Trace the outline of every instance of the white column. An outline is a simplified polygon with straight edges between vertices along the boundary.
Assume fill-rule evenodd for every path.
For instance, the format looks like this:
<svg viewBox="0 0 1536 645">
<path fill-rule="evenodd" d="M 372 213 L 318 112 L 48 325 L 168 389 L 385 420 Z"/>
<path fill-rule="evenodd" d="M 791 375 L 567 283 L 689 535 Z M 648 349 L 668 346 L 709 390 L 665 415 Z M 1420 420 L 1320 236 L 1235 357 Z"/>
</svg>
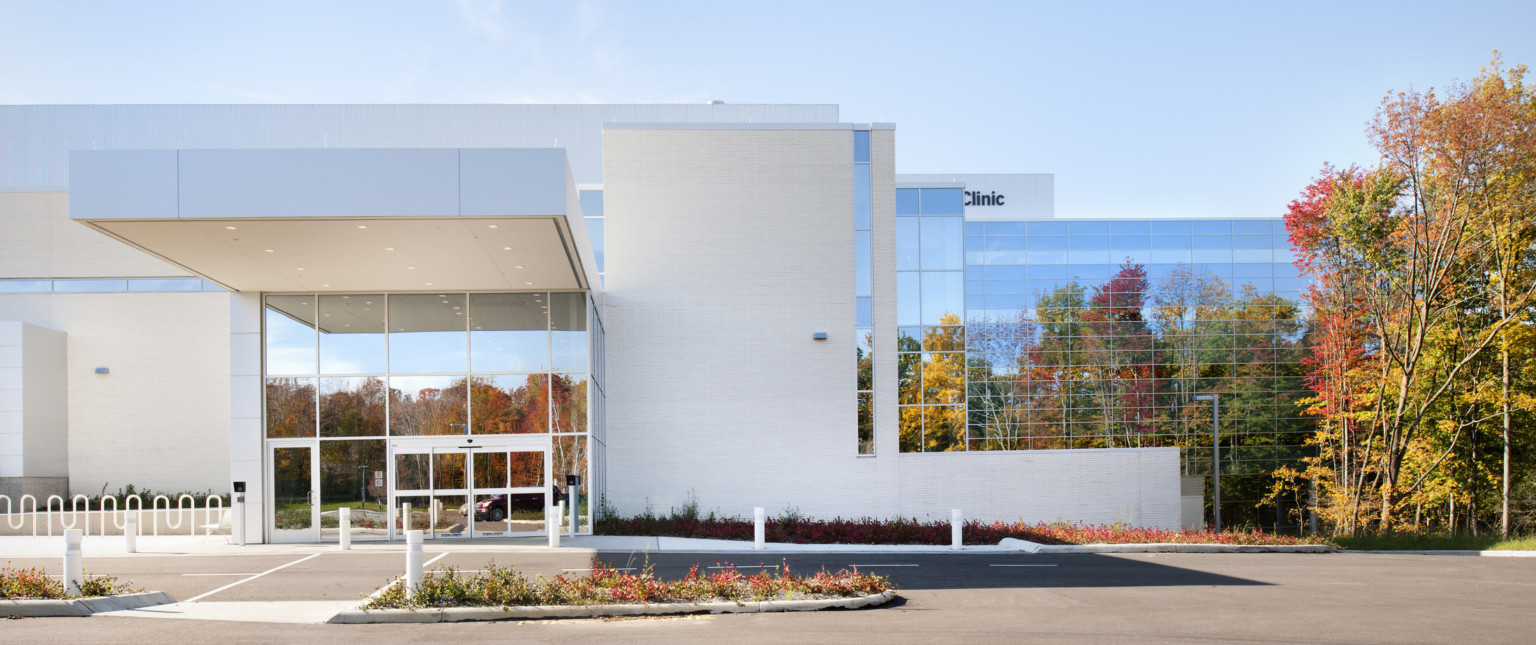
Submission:
<svg viewBox="0 0 1536 645">
<path fill-rule="evenodd" d="M 238 543 L 263 543 L 263 500 L 267 488 L 263 473 L 262 385 L 261 380 L 262 341 L 261 334 L 263 309 L 261 293 L 237 292 L 229 294 L 230 334 L 230 480 L 246 482 L 247 503 L 242 508 L 243 514 L 238 523 L 232 518 L 231 527 L 241 526 L 245 534 L 236 537 Z"/>
<path fill-rule="evenodd" d="M 760 550 L 766 548 L 765 537 L 765 509 L 762 507 L 754 507 L 754 548 Z"/>
<path fill-rule="evenodd" d="M 350 521 L 350 507 L 343 507 L 338 510 L 339 532 L 339 550 L 350 550 L 351 546 Z"/>
<path fill-rule="evenodd" d="M 963 546 L 962 533 L 963 521 L 963 517 L 961 509 L 952 509 L 951 517 L 952 533 L 952 550 L 960 550 Z"/>
<path fill-rule="evenodd" d="M 138 519 L 137 510 L 130 509 L 125 511 L 125 518 L 124 541 L 126 553 L 136 553 L 136 539 L 138 528 Z"/>
</svg>

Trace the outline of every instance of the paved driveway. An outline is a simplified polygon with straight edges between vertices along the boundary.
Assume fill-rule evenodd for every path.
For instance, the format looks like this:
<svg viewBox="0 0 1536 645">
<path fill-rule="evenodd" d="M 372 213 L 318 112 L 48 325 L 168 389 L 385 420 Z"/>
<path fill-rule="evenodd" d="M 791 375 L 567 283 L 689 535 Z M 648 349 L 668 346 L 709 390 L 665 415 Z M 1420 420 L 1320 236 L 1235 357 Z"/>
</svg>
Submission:
<svg viewBox="0 0 1536 645">
<path fill-rule="evenodd" d="M 660 576 L 677 576 L 697 562 L 706 567 L 730 560 L 743 567 L 788 565 L 798 573 L 852 566 L 890 576 L 902 587 L 901 600 L 881 609 L 800 614 L 702 616 L 622 620 L 432 625 L 312 625 L 109 617 L 11 620 L 0 627 L 12 641 L 206 641 L 212 628 L 222 641 L 359 641 L 400 642 L 447 638 L 466 641 L 521 639 L 542 642 L 581 642 L 597 638 L 666 643 L 684 640 L 780 642 L 865 641 L 1097 642 L 1116 640 L 1140 642 L 1529 642 L 1536 631 L 1536 559 L 1378 555 L 1198 554 L 1114 555 L 878 555 L 815 554 L 753 558 L 739 554 L 602 554 L 598 556 L 614 566 L 653 566 Z M 203 596 L 193 605 L 260 608 L 251 602 L 351 602 L 398 575 L 403 556 L 397 553 L 323 553 L 319 554 L 202 557 L 100 558 L 87 563 L 92 570 L 170 592 L 179 601 Z M 589 567 L 588 555 L 576 553 L 448 553 L 432 565 L 477 569 L 490 560 L 546 575 Z M 55 559 L 35 563 L 56 567 Z"/>
</svg>

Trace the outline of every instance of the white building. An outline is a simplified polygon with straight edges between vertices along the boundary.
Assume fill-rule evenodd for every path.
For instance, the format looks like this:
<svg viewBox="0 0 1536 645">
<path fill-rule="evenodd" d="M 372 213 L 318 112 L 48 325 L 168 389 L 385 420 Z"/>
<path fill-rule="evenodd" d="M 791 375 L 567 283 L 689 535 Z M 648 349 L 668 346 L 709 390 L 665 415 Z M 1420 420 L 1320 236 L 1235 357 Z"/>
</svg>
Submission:
<svg viewBox="0 0 1536 645">
<path fill-rule="evenodd" d="M 987 256 L 985 223 L 1057 222 L 1048 175 L 897 176 L 893 125 L 840 123 L 836 105 L 707 105 L 609 106 L 0 106 L 0 495 L 98 494 L 123 488 L 228 492 L 235 481 L 247 484 L 249 541 L 322 540 L 334 507 L 363 507 L 369 534 L 393 538 L 406 519 L 445 538 L 537 531 L 530 514 L 568 490 L 566 475 L 579 475 L 584 514 L 603 504 L 623 516 L 689 502 L 729 515 L 792 508 L 810 516 L 944 517 L 956 506 L 975 519 L 1180 525 L 1180 478 L 1190 470 L 1178 447 L 1032 445 L 1015 430 L 1001 444 L 966 390 L 977 349 L 927 345 L 986 313 L 1029 308 L 1014 301 L 989 307 L 984 266 L 1035 261 Z M 1074 250 L 1049 266 L 1118 264 L 1118 250 Z M 1137 262 L 1172 261 L 1150 249 L 1126 251 Z M 1235 247 L 1223 258 L 1234 267 L 1248 263 Z M 1197 261 L 1188 241 L 1178 262 Z"/>
</svg>

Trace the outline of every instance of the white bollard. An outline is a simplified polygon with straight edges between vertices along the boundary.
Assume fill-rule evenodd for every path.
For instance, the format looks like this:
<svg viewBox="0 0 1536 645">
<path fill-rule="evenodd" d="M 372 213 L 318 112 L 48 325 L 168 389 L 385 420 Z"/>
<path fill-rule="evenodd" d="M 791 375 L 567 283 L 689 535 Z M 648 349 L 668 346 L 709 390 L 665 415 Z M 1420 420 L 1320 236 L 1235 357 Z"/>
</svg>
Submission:
<svg viewBox="0 0 1536 645">
<path fill-rule="evenodd" d="M 952 550 L 961 550 L 963 545 L 962 536 L 963 517 L 961 509 L 952 509 L 951 517 L 952 533 Z"/>
<path fill-rule="evenodd" d="M 233 493 L 234 497 L 231 506 L 231 528 L 237 544 L 242 547 L 246 546 L 245 509 L 245 493 Z"/>
<path fill-rule="evenodd" d="M 405 589 L 407 596 L 414 594 L 421 584 L 423 564 L 423 532 L 419 530 L 406 531 L 406 540 L 407 544 L 406 557 Z"/>
<path fill-rule="evenodd" d="M 411 530 L 411 526 L 412 516 L 410 503 L 402 503 L 402 530 L 408 532 Z"/>
<path fill-rule="evenodd" d="M 554 507 L 546 507 L 546 530 L 548 537 L 548 546 L 552 548 L 558 548 L 560 545 L 560 535 L 559 526 L 561 516 L 559 506 Z"/>
<path fill-rule="evenodd" d="M 63 564 L 64 585 L 67 593 L 79 595 L 81 591 L 81 585 L 83 578 L 83 557 L 81 547 L 83 537 L 81 529 L 66 529 L 64 533 L 65 549 Z"/>
<path fill-rule="evenodd" d="M 350 515 L 350 507 L 343 507 L 338 510 L 339 534 L 339 550 L 350 550 L 351 546 Z"/>
<path fill-rule="evenodd" d="M 754 548 L 760 550 L 766 549 L 765 532 L 765 520 L 766 522 L 765 509 L 762 507 L 754 507 Z"/>
<path fill-rule="evenodd" d="M 579 522 L 578 518 L 579 502 L 579 492 L 571 490 L 571 498 L 572 502 L 569 506 L 569 537 L 573 538 L 576 537 Z"/>
<path fill-rule="evenodd" d="M 138 530 L 138 524 L 137 511 L 130 509 L 125 512 L 125 518 L 124 541 L 126 553 L 136 553 L 136 538 Z"/>
</svg>

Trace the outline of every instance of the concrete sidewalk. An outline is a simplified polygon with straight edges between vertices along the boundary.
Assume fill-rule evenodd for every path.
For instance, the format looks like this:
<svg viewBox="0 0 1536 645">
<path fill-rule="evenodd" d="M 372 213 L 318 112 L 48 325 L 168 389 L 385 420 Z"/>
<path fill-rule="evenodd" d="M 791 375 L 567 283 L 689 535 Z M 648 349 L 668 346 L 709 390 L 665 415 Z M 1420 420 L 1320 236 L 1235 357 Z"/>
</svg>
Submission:
<svg viewBox="0 0 1536 645">
<path fill-rule="evenodd" d="M 733 553 L 793 554 L 798 553 L 914 553 L 934 554 L 1033 553 L 1157 553 L 1161 552 L 1206 553 L 1276 552 L 1285 553 L 1331 553 L 1337 550 L 1328 546 L 1277 546 L 1177 544 L 1043 545 L 1009 538 L 998 545 L 968 545 L 958 550 L 945 545 L 889 545 L 768 543 L 760 551 L 749 541 L 643 536 L 592 536 L 562 537 L 560 549 L 551 549 L 543 537 L 426 540 L 423 550 L 428 553 L 564 552 Z M 186 555 L 222 555 L 307 554 L 339 551 L 336 543 L 304 544 L 250 544 L 243 547 L 226 543 L 222 537 L 150 536 L 138 538 L 137 554 L 127 554 L 122 536 L 87 536 L 82 547 L 86 557 L 99 556 L 148 557 Z M 0 562 L 7 558 L 29 558 L 63 556 L 63 537 L 0 537 Z M 405 541 L 354 540 L 352 552 L 404 552 Z"/>
</svg>

